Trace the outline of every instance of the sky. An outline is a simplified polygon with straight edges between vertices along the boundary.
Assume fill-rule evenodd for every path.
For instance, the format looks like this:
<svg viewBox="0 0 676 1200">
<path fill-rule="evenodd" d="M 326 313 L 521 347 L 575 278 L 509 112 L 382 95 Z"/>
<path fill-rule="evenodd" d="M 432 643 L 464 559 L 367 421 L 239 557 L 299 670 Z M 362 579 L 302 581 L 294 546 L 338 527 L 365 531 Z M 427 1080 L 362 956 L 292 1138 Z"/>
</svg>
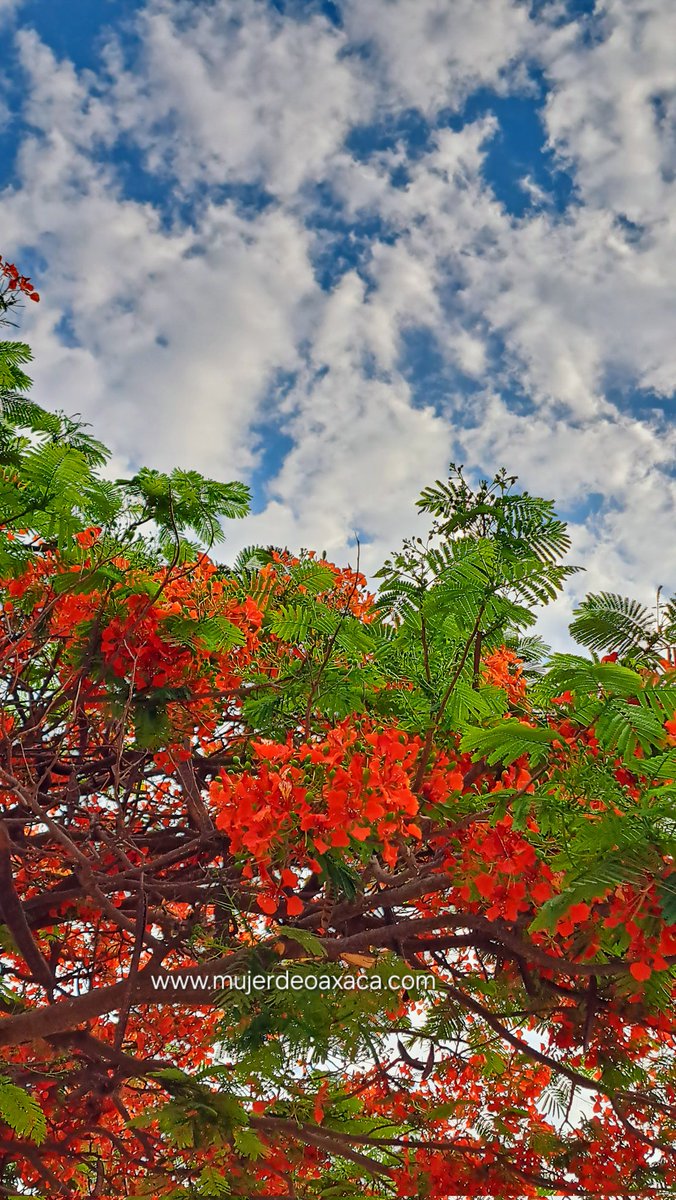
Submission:
<svg viewBox="0 0 676 1200">
<path fill-rule="evenodd" d="M 458 461 L 477 480 L 505 465 L 529 491 L 555 500 L 573 535 L 572 561 L 585 568 L 540 626 L 561 647 L 572 608 L 585 591 L 616 590 L 652 602 L 657 585 L 676 590 L 676 501 L 674 399 L 676 388 L 676 9 L 673 0 L 66 0 L 0 0 L 0 252 L 32 276 L 43 300 L 26 313 L 21 333 L 34 347 L 34 397 L 45 406 L 81 414 L 112 450 L 118 475 L 141 465 L 194 467 L 217 479 L 243 478 L 253 489 L 254 514 L 228 528 L 223 558 L 252 542 L 324 549 L 335 562 L 354 564 L 358 537 L 362 567 L 371 573 L 403 536 L 423 532 L 414 502 L 421 489 Z"/>
</svg>

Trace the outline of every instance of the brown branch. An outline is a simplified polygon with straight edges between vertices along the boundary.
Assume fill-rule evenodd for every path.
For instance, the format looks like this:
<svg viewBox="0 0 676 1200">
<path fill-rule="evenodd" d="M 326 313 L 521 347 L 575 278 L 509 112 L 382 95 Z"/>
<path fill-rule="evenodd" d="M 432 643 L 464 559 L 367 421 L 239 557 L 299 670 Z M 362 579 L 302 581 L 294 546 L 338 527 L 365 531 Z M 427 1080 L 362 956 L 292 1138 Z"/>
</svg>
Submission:
<svg viewBox="0 0 676 1200">
<path fill-rule="evenodd" d="M 26 919 L 21 901 L 14 886 L 11 862 L 11 844 L 4 822 L 0 822 L 0 911 L 3 920 L 9 930 L 20 953 L 33 974 L 34 978 L 51 996 L 56 986 L 56 980 L 50 967 L 33 936 Z"/>
<path fill-rule="evenodd" d="M 214 826 L 197 782 L 194 766 L 191 760 L 185 761 L 179 760 L 176 765 L 176 775 L 181 785 L 185 798 L 189 817 L 202 835 L 208 835 L 214 833 Z M 190 748 L 187 738 L 184 743 L 186 750 Z"/>
</svg>

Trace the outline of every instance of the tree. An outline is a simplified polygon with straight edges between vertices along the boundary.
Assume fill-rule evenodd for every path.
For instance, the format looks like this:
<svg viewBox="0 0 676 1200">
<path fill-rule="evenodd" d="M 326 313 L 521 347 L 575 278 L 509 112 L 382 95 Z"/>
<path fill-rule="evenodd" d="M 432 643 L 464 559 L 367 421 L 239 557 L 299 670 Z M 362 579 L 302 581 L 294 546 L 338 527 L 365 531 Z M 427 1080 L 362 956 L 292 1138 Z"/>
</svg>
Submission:
<svg viewBox="0 0 676 1200">
<path fill-rule="evenodd" d="M 113 484 L 100 473 L 107 453 L 79 423 L 26 400 L 28 348 L 2 343 L 3 414 L 0 429 L 1 618 L 0 775 L 1 1012 L 0 1195 L 259 1198 L 615 1196 L 673 1194 L 676 1079 L 674 1056 L 676 687 L 671 657 L 550 655 L 532 630 L 538 606 L 557 596 L 569 573 L 567 533 L 550 503 L 517 491 L 505 472 L 473 491 L 459 468 L 424 492 L 418 506 L 433 518 L 429 537 L 409 541 L 382 566 L 375 595 L 358 569 L 338 568 L 311 552 L 252 547 L 227 568 L 210 557 L 224 523 L 247 512 L 247 489 L 184 471 L 143 470 Z"/>
</svg>

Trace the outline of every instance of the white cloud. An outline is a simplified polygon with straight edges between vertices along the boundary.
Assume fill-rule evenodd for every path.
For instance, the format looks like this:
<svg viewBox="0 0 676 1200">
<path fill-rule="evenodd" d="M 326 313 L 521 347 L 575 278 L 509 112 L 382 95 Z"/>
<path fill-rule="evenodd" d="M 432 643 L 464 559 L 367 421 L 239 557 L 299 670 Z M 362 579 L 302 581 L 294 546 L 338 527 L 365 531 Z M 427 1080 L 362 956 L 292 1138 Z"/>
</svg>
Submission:
<svg viewBox="0 0 676 1200">
<path fill-rule="evenodd" d="M 672 50 L 676 39 L 676 8 L 667 0 L 646 0 L 630 5 L 621 0 L 605 0 L 596 7 L 597 32 L 595 37 L 583 39 L 575 26 L 553 37 L 544 48 L 544 60 L 553 87 L 545 110 L 549 137 L 560 155 L 575 166 L 576 176 L 586 201 L 639 222 L 667 215 L 667 204 L 676 168 L 676 58 Z"/>
<path fill-rule="evenodd" d="M 118 50 L 110 48 L 110 66 L 116 72 L 115 93 L 119 118 L 144 149 L 150 170 L 166 169 L 190 191 L 201 181 L 218 184 L 257 181 L 278 195 L 289 197 L 304 183 L 320 178 L 332 154 L 339 148 L 352 124 L 370 114 L 370 87 L 351 59 L 342 57 L 346 38 L 321 17 L 300 21 L 283 18 L 260 0 L 218 0 L 208 6 L 191 6 L 188 20 L 182 5 L 164 0 L 151 0 L 140 17 L 142 50 L 131 71 L 125 70 Z"/>
<path fill-rule="evenodd" d="M 412 504 L 420 487 L 456 454 L 486 471 L 508 464 L 531 490 L 553 496 L 577 513 L 591 492 L 606 498 L 600 514 L 573 524 L 574 555 L 589 571 L 571 583 L 571 598 L 586 588 L 633 589 L 645 599 L 664 573 L 664 539 L 676 512 L 673 465 L 676 435 L 658 414 L 620 411 L 613 389 L 652 388 L 666 401 L 676 389 L 676 225 L 673 202 L 676 14 L 666 0 L 605 0 L 594 37 L 582 37 L 580 23 L 532 19 L 517 0 L 344 0 L 342 31 L 317 15 L 301 21 L 275 12 L 262 0 L 216 0 L 208 6 L 186 6 L 178 0 L 150 0 L 136 19 L 141 48 L 132 57 L 111 41 L 102 72 L 78 74 L 27 31 L 18 40 L 28 77 L 26 116 L 32 128 L 22 143 L 16 185 L 1 196 L 4 253 L 33 244 L 48 263 L 39 281 L 44 303 L 31 316 L 39 399 L 91 418 L 120 458 L 186 463 L 229 477 L 253 472 L 258 422 L 278 425 L 293 444 L 269 490 L 267 511 L 233 530 L 230 547 L 258 539 L 324 547 L 338 558 L 347 557 L 354 530 L 365 538 L 362 562 L 370 567 L 416 523 Z M 517 220 L 499 203 L 483 176 L 488 145 L 501 131 L 491 114 L 457 129 L 439 128 L 427 148 L 408 153 L 404 142 L 360 161 L 345 148 L 348 131 L 374 116 L 395 116 L 411 105 L 430 115 L 459 104 L 476 86 L 524 90 L 531 56 L 542 64 L 550 90 L 543 116 L 551 147 L 575 175 L 576 200 L 564 215 L 544 202 L 540 184 L 527 184 L 538 203 Z M 347 222 L 375 218 L 368 254 L 326 294 L 313 276 L 312 256 L 324 248 L 325 213 L 317 230 L 316 182 L 332 195 Z M 474 380 L 478 391 L 448 394 L 436 410 L 401 372 L 406 333 L 427 330 L 450 369 Z M 148 201 L 127 198 L 115 159 L 131 141 L 144 155 Z M 238 208 L 229 186 L 265 187 L 273 201 L 259 210 Z M 269 397 L 279 371 L 298 376 L 283 402 Z M 570 599 L 547 619 L 559 641 Z"/>
<path fill-rule="evenodd" d="M 480 172 L 485 143 L 496 127 L 492 121 L 481 121 L 456 132 L 441 131 L 434 147 L 410 168 L 411 182 L 405 190 L 388 187 L 384 173 L 372 173 L 368 189 L 355 189 L 365 205 L 381 212 L 401 231 L 414 256 L 443 286 L 461 288 L 459 301 L 472 319 L 480 318 L 507 342 L 523 387 L 539 402 L 565 405 L 575 417 L 608 410 L 603 393 L 606 374 L 611 370 L 617 382 L 655 388 L 668 395 L 676 386 L 676 351 L 673 333 L 676 312 L 675 223 L 663 224 L 645 244 L 633 241 L 614 221 L 613 214 L 589 205 L 574 207 L 566 217 L 542 211 L 518 221 L 509 216 L 484 186 Z M 349 190 L 350 176 L 344 164 L 338 177 L 344 194 Z"/>
<path fill-rule="evenodd" d="M 419 108 L 429 114 L 447 106 L 459 106 L 471 90 L 480 86 L 500 87 L 504 73 L 511 73 L 532 44 L 537 31 L 529 19 L 526 5 L 508 0 L 435 0 L 347 0 L 344 5 L 346 28 L 353 41 L 368 43 L 374 49 L 384 77 L 387 101 Z"/>
<path fill-rule="evenodd" d="M 562 645 L 574 602 L 589 591 L 618 590 L 651 604 L 658 584 L 674 587 L 673 558 L 665 549 L 676 510 L 676 482 L 671 469 L 676 457 L 676 429 L 660 427 L 630 416 L 603 416 L 574 424 L 545 412 L 517 417 L 499 396 L 491 392 L 479 401 L 471 414 L 477 423 L 458 435 L 466 462 L 493 465 L 506 462 L 533 493 L 555 499 L 559 506 L 573 511 L 585 508 L 590 496 L 605 497 L 610 503 L 607 509 L 571 523 L 572 546 L 570 560 L 585 570 L 568 581 L 565 598 L 554 605 L 543 625 L 544 634 Z"/>
<path fill-rule="evenodd" d="M 0 0 L 0 27 L 11 19 L 18 11 L 26 0 Z"/>
<path fill-rule="evenodd" d="M 317 382 L 298 388 L 292 399 L 293 411 L 288 427 L 296 442 L 274 484 L 274 499 L 295 515 L 292 544 L 319 544 L 340 559 L 347 554 L 352 535 L 357 532 L 365 542 L 361 565 L 374 570 L 404 533 L 410 533 L 417 524 L 412 502 L 429 479 L 444 473 L 452 451 L 452 430 L 431 408 L 417 409 L 411 403 L 410 391 L 401 379 L 369 378 L 349 366 L 330 370 Z"/>
<path fill-rule="evenodd" d="M 7 191 L 3 199 L 3 231 L 7 245 L 31 244 L 44 254 L 49 264 L 40 281 L 43 303 L 30 331 L 37 355 L 34 374 L 40 400 L 85 414 L 117 451 L 131 458 L 147 457 L 160 466 L 176 462 L 230 475 L 251 469 L 253 462 L 249 431 L 273 373 L 297 365 L 297 345 L 307 330 L 307 305 L 317 289 L 308 260 L 309 236 L 293 215 L 273 206 L 252 220 L 238 214 L 230 203 L 206 205 L 194 226 L 165 228 L 156 209 L 123 198 L 111 169 L 100 166 L 90 151 L 107 128 L 85 82 L 76 78 L 70 66 L 58 64 L 33 36 L 22 40 L 26 63 L 38 77 L 30 92 L 29 113 L 35 133 L 24 141 L 20 157 L 21 186 Z M 64 340 L 59 321 L 67 317 L 69 336 Z"/>
</svg>

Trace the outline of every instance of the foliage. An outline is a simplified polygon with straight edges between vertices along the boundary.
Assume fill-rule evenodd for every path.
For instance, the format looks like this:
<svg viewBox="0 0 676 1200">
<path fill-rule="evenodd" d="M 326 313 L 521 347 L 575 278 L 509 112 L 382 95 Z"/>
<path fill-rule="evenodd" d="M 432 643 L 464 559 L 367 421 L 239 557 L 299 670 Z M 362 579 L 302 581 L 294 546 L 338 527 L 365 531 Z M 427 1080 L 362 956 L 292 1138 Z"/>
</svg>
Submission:
<svg viewBox="0 0 676 1200">
<path fill-rule="evenodd" d="M 0 679 L 0 1040 L 6 1060 L 0 1085 L 0 1193 L 11 1195 L 186 1200 L 197 1197 L 279 1198 L 620 1196 L 674 1195 L 676 1111 L 673 1005 L 676 969 L 676 673 L 672 648 L 673 602 L 652 615 L 635 602 L 605 594 L 586 598 L 574 617 L 573 632 L 592 655 L 551 655 L 533 631 L 538 606 L 556 598 L 570 573 L 568 533 L 549 502 L 519 492 L 505 471 L 473 490 L 459 467 L 424 491 L 418 507 L 433 520 L 428 536 L 408 540 L 383 566 L 373 595 L 361 573 L 307 553 L 249 546 L 229 568 L 209 557 L 225 523 L 247 513 L 248 494 L 240 483 L 219 484 L 190 471 L 140 469 L 130 480 L 107 479 L 107 451 L 77 422 L 26 400 L 28 349 L 12 341 L 0 344 Z"/>
<path fill-rule="evenodd" d="M 669 656 L 671 648 L 676 641 L 676 603 L 673 598 L 665 605 L 660 604 L 661 588 L 659 588 L 654 613 L 638 602 L 612 593 L 593 594 L 586 597 L 576 612 L 571 631 L 578 642 L 596 652 L 617 653 L 623 657 L 644 665 L 653 665 L 665 656 Z"/>
<path fill-rule="evenodd" d="M 34 1098 L 23 1089 L 14 1085 L 7 1077 L 0 1077 L 0 1118 L 18 1137 L 25 1137 L 37 1143 L 44 1139 L 46 1128 L 45 1116 L 41 1108 Z"/>
</svg>

